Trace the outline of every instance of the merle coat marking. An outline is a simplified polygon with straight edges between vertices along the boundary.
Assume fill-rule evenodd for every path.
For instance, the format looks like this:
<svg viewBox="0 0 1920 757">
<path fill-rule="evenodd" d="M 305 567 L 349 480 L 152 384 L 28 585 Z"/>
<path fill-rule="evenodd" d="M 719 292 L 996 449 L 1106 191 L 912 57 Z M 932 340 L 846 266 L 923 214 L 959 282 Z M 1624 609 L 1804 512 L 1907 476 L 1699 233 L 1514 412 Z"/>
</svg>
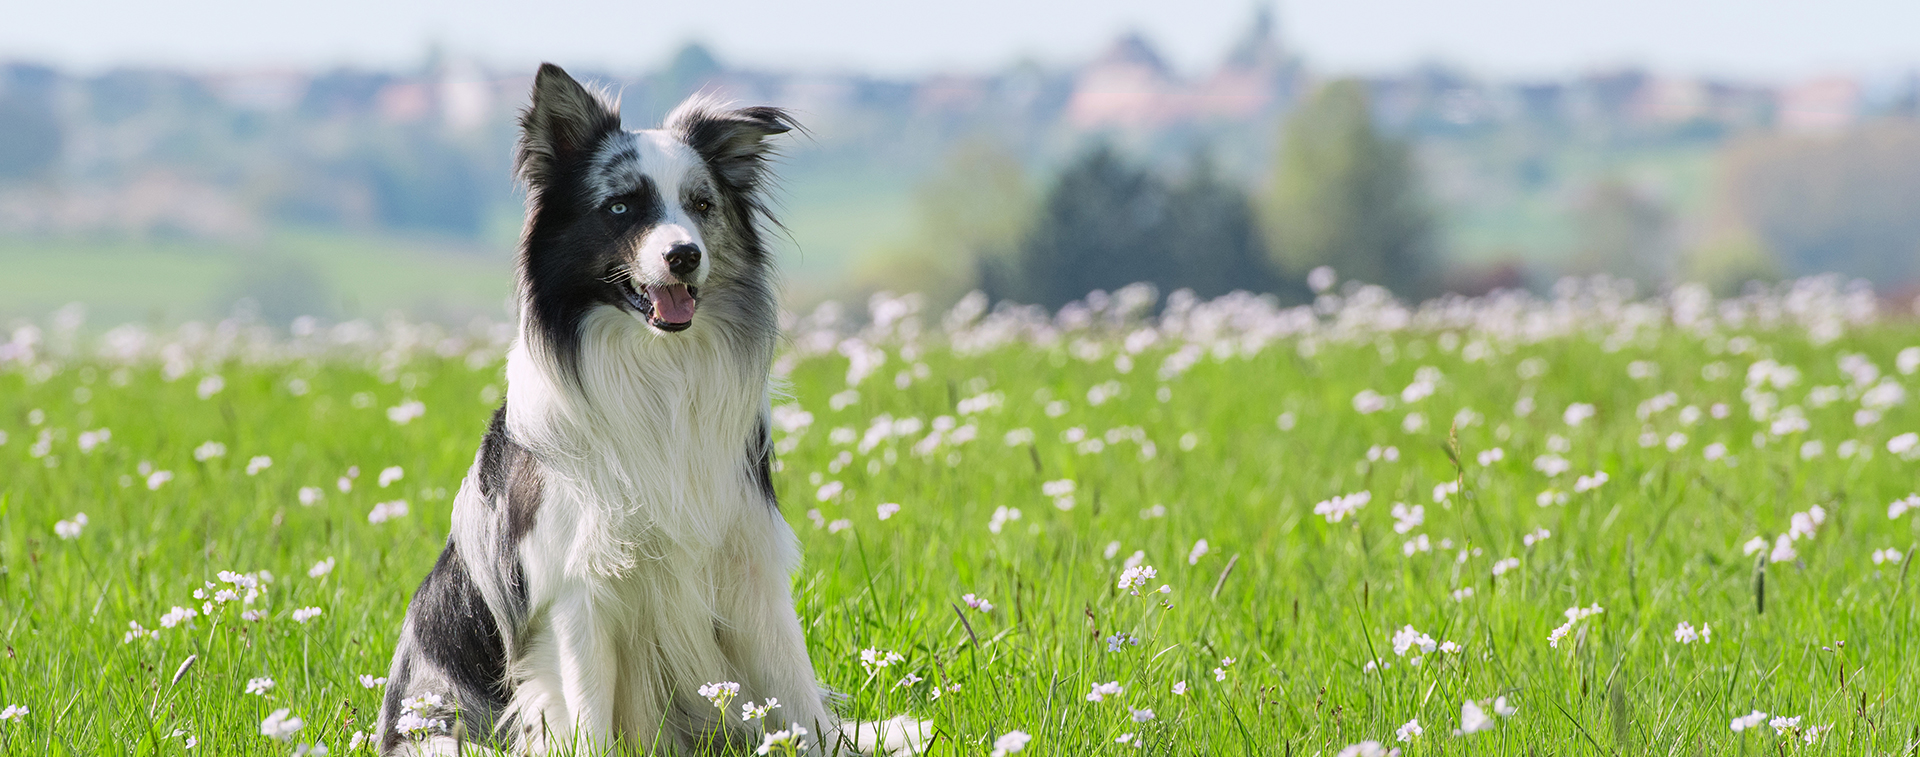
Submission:
<svg viewBox="0 0 1920 757">
<path fill-rule="evenodd" d="M 515 169 L 528 190 L 528 213 L 519 258 L 520 330 L 507 362 L 508 399 L 494 416 L 456 500 L 448 544 L 409 605 L 393 660 L 378 730 L 382 754 L 452 754 L 479 746 L 518 754 L 597 753 L 618 748 L 682 753 L 712 746 L 709 740 L 756 745 L 760 726 L 718 711 L 696 692 L 704 682 L 738 681 L 740 702 L 780 699 L 766 727 L 807 727 L 811 743 L 860 745 L 890 751 L 912 748 L 925 736 L 922 724 L 902 719 L 860 726 L 836 721 L 814 676 L 788 584 L 800 558 L 795 537 L 777 511 L 770 476 L 768 375 L 777 335 L 773 273 L 759 230 L 769 217 L 761 194 L 772 137 L 794 128 L 787 114 L 775 108 L 725 109 L 698 97 L 678 107 L 659 130 L 625 131 L 612 104 L 550 64 L 536 76 L 531 104 L 523 113 Z"/>
</svg>

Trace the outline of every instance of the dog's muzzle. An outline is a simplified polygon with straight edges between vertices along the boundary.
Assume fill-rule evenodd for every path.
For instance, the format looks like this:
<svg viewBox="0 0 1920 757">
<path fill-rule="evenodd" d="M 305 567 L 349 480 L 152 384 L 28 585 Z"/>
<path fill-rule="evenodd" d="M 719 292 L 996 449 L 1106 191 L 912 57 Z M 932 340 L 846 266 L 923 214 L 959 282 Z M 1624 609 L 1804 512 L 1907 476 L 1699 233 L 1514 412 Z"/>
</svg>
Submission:
<svg viewBox="0 0 1920 757">
<path fill-rule="evenodd" d="M 655 328 L 667 332 L 680 332 L 690 327 L 697 305 L 699 291 L 697 287 L 680 283 L 639 286 L 629 282 L 627 288 L 628 303 Z"/>
</svg>

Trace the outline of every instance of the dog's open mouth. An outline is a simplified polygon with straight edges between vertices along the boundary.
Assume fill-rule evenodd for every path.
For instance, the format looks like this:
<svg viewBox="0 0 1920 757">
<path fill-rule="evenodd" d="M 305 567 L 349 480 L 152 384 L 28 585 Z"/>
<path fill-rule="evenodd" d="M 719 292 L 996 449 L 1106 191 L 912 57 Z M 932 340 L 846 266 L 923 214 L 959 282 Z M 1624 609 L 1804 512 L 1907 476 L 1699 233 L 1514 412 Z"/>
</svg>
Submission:
<svg viewBox="0 0 1920 757">
<path fill-rule="evenodd" d="M 642 288 L 629 284 L 627 292 L 631 304 L 653 327 L 666 332 L 678 332 L 687 329 L 691 324 L 697 304 L 698 288 L 684 284 L 648 285 Z"/>
</svg>

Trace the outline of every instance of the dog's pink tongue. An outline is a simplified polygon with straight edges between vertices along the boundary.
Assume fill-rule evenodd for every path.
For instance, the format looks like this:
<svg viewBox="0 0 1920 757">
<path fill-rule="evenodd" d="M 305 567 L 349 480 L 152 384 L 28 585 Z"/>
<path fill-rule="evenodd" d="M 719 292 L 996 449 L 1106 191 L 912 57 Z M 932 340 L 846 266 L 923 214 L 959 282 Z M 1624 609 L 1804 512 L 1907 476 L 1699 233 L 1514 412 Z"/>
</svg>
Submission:
<svg viewBox="0 0 1920 757">
<path fill-rule="evenodd" d="M 695 300 L 684 283 L 664 286 L 647 286 L 647 295 L 654 305 L 654 315 L 658 320 L 668 323 L 686 323 L 691 321 L 696 307 Z"/>
</svg>

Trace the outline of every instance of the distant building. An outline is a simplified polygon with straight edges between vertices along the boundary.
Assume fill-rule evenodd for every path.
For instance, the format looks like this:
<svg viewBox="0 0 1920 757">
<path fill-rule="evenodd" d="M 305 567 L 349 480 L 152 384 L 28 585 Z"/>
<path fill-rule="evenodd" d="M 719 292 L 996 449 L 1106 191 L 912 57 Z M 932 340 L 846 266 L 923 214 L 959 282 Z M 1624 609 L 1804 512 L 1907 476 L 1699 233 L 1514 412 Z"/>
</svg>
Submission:
<svg viewBox="0 0 1920 757">
<path fill-rule="evenodd" d="M 1780 92 L 1777 124 L 1782 130 L 1790 132 L 1832 132 L 1854 125 L 1859 119 L 1862 106 L 1862 88 L 1858 80 L 1851 77 L 1833 76 L 1808 80 L 1785 88 Z"/>
<path fill-rule="evenodd" d="M 1194 106 L 1199 117 L 1232 120 L 1259 118 L 1290 107 L 1301 93 L 1303 79 L 1302 68 L 1298 61 L 1287 54 L 1280 43 L 1273 14 L 1269 8 L 1261 8 L 1241 39 L 1230 52 L 1220 68 L 1200 86 Z"/>
<path fill-rule="evenodd" d="M 1129 34 L 1114 43 L 1106 52 L 1080 72 L 1067 106 L 1066 119 L 1073 128 L 1085 130 L 1112 127 L 1131 129 L 1150 129 L 1184 119 L 1188 114 L 1180 90 L 1167 66 L 1139 34 Z"/>
<path fill-rule="evenodd" d="M 1182 81 L 1139 34 L 1129 34 L 1116 41 L 1105 53 L 1078 73 L 1064 114 L 1068 126 L 1083 130 L 1110 128 L 1149 130 L 1186 122 L 1251 120 L 1270 116 L 1290 106 L 1302 87 L 1301 66 L 1279 45 L 1271 12 L 1263 8 L 1217 70 L 1198 82 Z"/>
</svg>

